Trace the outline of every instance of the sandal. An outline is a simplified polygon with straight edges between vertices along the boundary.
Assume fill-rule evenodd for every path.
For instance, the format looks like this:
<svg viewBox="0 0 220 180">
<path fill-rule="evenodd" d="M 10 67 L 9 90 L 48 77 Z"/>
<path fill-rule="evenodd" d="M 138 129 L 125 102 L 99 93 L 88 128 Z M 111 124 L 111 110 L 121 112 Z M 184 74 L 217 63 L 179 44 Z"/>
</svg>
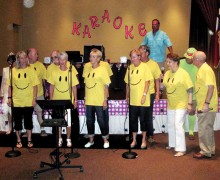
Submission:
<svg viewBox="0 0 220 180">
<path fill-rule="evenodd" d="M 22 144 L 20 140 L 18 143 L 17 141 L 16 147 L 18 148 L 22 148 Z"/>
<path fill-rule="evenodd" d="M 33 147 L 33 142 L 32 141 L 28 141 L 27 147 L 28 146 L 29 148 Z"/>
</svg>

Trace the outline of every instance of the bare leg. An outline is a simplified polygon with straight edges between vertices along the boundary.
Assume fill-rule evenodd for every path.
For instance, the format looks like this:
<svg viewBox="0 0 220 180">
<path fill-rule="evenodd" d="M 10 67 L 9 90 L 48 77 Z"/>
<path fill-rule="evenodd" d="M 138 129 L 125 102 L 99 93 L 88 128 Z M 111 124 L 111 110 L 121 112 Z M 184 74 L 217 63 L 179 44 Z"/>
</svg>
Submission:
<svg viewBox="0 0 220 180">
<path fill-rule="evenodd" d="M 66 131 L 67 129 L 67 139 L 71 139 L 71 126 L 67 126 Z"/>
<path fill-rule="evenodd" d="M 67 126 L 66 131 L 67 129 L 67 147 L 71 147 L 72 146 L 71 137 L 71 126 Z"/>
<path fill-rule="evenodd" d="M 20 139 L 21 135 L 21 131 L 19 130 L 20 131 L 16 130 L 16 132 L 17 142 L 21 142 L 21 137 Z"/>
<path fill-rule="evenodd" d="M 32 141 L 32 130 L 26 130 L 27 134 L 28 141 Z"/>
<path fill-rule="evenodd" d="M 59 137 L 58 146 L 61 147 L 63 142 L 62 137 L 62 127 L 59 127 L 59 128 L 58 132 L 59 130 L 58 134 L 59 132 Z"/>
<path fill-rule="evenodd" d="M 32 136 L 32 130 L 26 130 L 27 134 L 28 142 L 27 146 L 30 148 L 33 147 Z"/>
<path fill-rule="evenodd" d="M 17 143 L 16 146 L 17 148 L 21 148 L 22 147 L 21 138 L 21 131 L 20 130 L 16 130 Z"/>
<path fill-rule="evenodd" d="M 62 129 L 63 128 L 59 127 L 59 139 L 62 139 Z"/>
<path fill-rule="evenodd" d="M 7 135 L 11 133 L 12 129 L 12 118 L 10 113 L 8 113 L 8 124 L 9 128 L 7 132 L 6 133 Z"/>
<path fill-rule="evenodd" d="M 94 136 L 90 137 L 89 136 L 90 142 L 92 142 L 94 141 Z"/>
<path fill-rule="evenodd" d="M 103 138 L 104 142 L 104 143 L 108 143 L 109 142 L 107 138 Z"/>
<path fill-rule="evenodd" d="M 146 131 L 142 131 L 142 142 L 141 147 L 143 148 L 147 146 L 146 141 Z"/>
<path fill-rule="evenodd" d="M 132 132 L 133 140 L 130 146 L 132 147 L 136 147 L 134 146 L 138 143 L 136 141 L 137 133 L 138 132 Z"/>
</svg>

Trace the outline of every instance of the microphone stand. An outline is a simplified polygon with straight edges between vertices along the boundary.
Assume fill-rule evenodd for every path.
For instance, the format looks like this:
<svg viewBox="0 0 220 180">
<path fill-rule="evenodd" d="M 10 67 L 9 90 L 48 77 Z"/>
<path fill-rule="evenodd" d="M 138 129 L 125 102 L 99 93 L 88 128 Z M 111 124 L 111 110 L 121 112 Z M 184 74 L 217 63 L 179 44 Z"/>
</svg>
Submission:
<svg viewBox="0 0 220 180">
<path fill-rule="evenodd" d="M 74 112 L 74 116 L 75 118 L 75 113 L 77 113 L 77 110 L 73 108 L 70 110 L 71 116 L 70 115 L 71 119 L 71 140 L 72 142 L 71 153 L 69 153 L 65 154 L 65 157 L 71 159 L 80 157 L 80 154 L 77 152 L 73 152 L 73 125 L 74 127 L 73 118 L 73 114 Z M 70 62 L 69 72 L 70 76 L 70 84 L 69 82 L 70 86 L 70 97 L 71 103 L 73 99 L 72 96 L 72 63 Z"/>
<path fill-rule="evenodd" d="M 9 67 L 9 76 L 10 80 L 11 96 L 11 125 L 12 129 L 10 135 L 13 139 L 13 133 L 14 129 L 13 124 L 14 119 L 13 118 L 13 111 L 12 111 L 14 106 L 13 101 L 13 96 L 12 89 L 13 91 L 12 84 L 12 77 L 13 79 L 12 73 L 13 63 L 12 61 Z M 13 144 L 13 140 L 12 142 L 12 150 L 5 153 L 5 157 L 11 158 L 20 156 L 21 154 L 21 152 L 17 150 L 15 150 Z"/>
<path fill-rule="evenodd" d="M 132 137 L 131 128 L 131 122 L 130 118 L 131 120 L 130 116 L 131 118 L 130 109 L 130 64 L 128 60 L 128 68 L 127 66 L 128 70 L 128 85 L 129 95 L 128 106 L 129 110 L 128 108 L 129 114 L 129 146 L 128 151 L 123 153 L 122 156 L 123 158 L 128 159 L 134 159 L 138 157 L 138 154 L 136 152 L 132 152 L 131 149 L 131 145 L 130 147 L 131 141 L 131 135 Z"/>
</svg>

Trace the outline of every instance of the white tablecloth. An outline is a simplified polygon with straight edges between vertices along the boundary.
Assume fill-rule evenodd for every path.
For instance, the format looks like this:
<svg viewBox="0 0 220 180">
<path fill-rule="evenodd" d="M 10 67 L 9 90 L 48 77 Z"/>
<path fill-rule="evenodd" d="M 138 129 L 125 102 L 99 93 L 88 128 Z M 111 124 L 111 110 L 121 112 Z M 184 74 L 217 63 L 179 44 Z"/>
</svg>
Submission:
<svg viewBox="0 0 220 180">
<path fill-rule="evenodd" d="M 123 100 L 110 100 L 109 103 L 109 128 L 110 134 L 127 134 L 129 129 L 129 121 L 126 102 Z M 158 133 L 167 132 L 167 114 L 166 116 L 167 107 L 166 100 L 161 100 L 160 103 L 154 105 L 154 118 L 153 122 L 154 128 L 155 129 L 154 133 Z M 85 113 L 84 102 L 80 100 L 78 104 L 79 104 L 79 110 L 78 108 L 79 113 L 80 127 L 80 134 L 86 134 L 87 132 Z M 3 113 L 0 103 L 0 131 L 7 131 L 8 129 L 8 122 L 7 117 L 8 116 Z M 40 127 L 35 114 L 33 114 L 33 123 L 34 127 L 33 129 L 33 133 L 39 133 L 40 131 Z M 220 130 L 220 113 L 218 112 L 216 116 L 216 118 L 214 126 L 214 130 Z M 95 127 L 95 132 L 96 134 L 100 134 L 100 130 L 96 120 Z M 51 133 L 52 132 L 52 128 L 48 127 L 44 127 L 47 133 Z M 188 121 L 186 117 L 185 125 L 185 129 L 188 133 Z M 197 122 L 196 120 L 195 129 L 196 133 L 198 129 Z M 63 132 L 65 135 L 66 131 L 65 128 L 63 128 Z"/>
</svg>

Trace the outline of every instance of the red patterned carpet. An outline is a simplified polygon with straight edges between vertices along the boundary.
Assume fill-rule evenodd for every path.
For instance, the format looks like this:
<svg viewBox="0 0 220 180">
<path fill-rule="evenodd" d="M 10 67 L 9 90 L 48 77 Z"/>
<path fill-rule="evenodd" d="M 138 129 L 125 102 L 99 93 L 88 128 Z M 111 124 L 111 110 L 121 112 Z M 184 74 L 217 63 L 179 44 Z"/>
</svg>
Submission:
<svg viewBox="0 0 220 180">
<path fill-rule="evenodd" d="M 102 144 L 101 137 L 97 136 L 95 140 L 95 146 L 91 149 L 85 149 L 81 146 L 87 141 L 82 135 L 79 139 L 81 143 L 79 148 L 73 150 L 76 151 L 77 149 L 81 156 L 75 159 L 71 159 L 70 165 L 82 165 L 85 172 L 79 172 L 79 169 L 61 169 L 64 179 L 86 179 L 95 180 L 99 179 L 108 180 L 153 179 L 180 179 L 217 180 L 220 176 L 219 167 L 220 169 L 220 131 L 215 131 L 216 145 L 216 156 L 211 159 L 207 159 L 199 160 L 192 158 L 192 152 L 199 150 L 197 134 L 194 141 L 186 139 L 187 145 L 187 155 L 178 158 L 173 156 L 175 152 L 165 149 L 167 142 L 167 134 L 156 134 L 155 138 L 158 143 L 146 150 L 135 149 L 131 151 L 138 154 L 138 158 L 130 160 L 122 158 L 122 154 L 128 151 L 125 146 L 129 143 L 125 141 L 125 136 L 113 135 L 110 138 L 110 149 L 103 149 Z M 40 137 L 40 135 L 35 135 L 33 140 L 35 144 L 34 148 L 30 149 L 24 148 L 19 149 L 21 156 L 14 158 L 6 158 L 5 153 L 11 150 L 10 143 L 10 138 L 0 133 L 0 142 L 1 146 L 0 151 L 0 179 L 32 179 L 34 172 L 40 169 L 45 169 L 48 167 L 40 167 L 40 161 L 52 162 L 50 154 L 53 150 L 54 141 L 52 136 L 45 138 Z M 38 175 L 38 179 L 59 179 L 59 174 L 57 170 L 52 170 Z M 64 154 L 72 151 L 68 148 L 59 148 L 62 153 L 60 159 L 64 160 Z M 25 137 L 22 142 L 26 143 Z"/>
</svg>

